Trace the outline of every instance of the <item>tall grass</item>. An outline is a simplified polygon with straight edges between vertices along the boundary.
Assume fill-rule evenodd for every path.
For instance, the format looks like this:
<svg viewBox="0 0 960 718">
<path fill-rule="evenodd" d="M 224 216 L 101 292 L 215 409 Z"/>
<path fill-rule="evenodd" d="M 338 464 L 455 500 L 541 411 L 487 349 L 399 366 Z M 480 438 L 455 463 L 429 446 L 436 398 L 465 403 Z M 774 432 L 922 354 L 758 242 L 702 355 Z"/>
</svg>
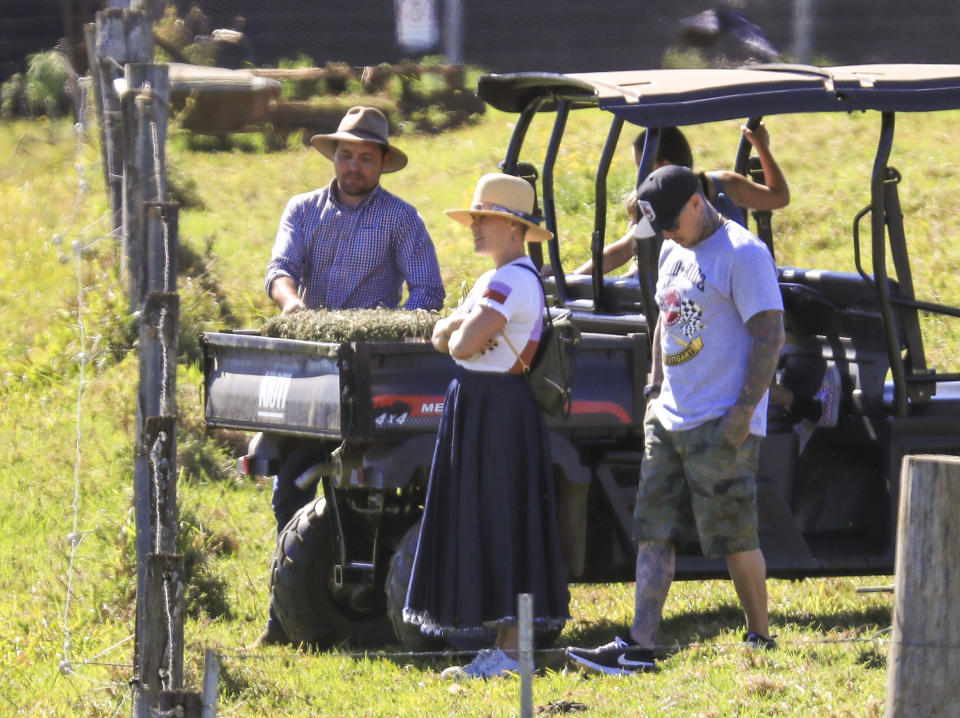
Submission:
<svg viewBox="0 0 960 718">
<path fill-rule="evenodd" d="M 0 710 L 6 714 L 107 716 L 129 712 L 134 603 L 132 456 L 137 368 L 114 240 L 108 238 L 99 150 L 90 139 L 79 145 L 68 122 L 0 123 L 0 325 L 5 345 L 0 364 L 0 582 L 6 588 L 0 603 Z M 421 658 L 393 652 L 362 657 L 343 649 L 314 655 L 283 648 L 244 652 L 263 624 L 267 602 L 267 566 L 274 538 L 268 484 L 237 479 L 228 466 L 245 436 L 203 433 L 194 337 L 205 327 L 254 325 L 275 313 L 263 291 L 262 277 L 283 204 L 290 195 L 327 183 L 331 165 L 312 149 L 296 147 L 275 154 L 193 153 L 175 136 L 168 156 L 186 182 L 194 182 L 202 204 L 181 211 L 183 361 L 178 372 L 181 544 L 193 570 L 186 628 L 186 686 L 199 688 L 204 647 L 221 651 L 220 715 L 295 715 L 355 716 L 516 715 L 519 683 L 508 680 L 454 684 L 440 680 L 438 672 L 456 658 Z M 878 716 L 882 714 L 886 649 L 881 633 L 890 622 L 890 595 L 855 593 L 855 587 L 888 582 L 888 577 L 770 581 L 772 619 L 782 646 L 777 652 L 751 653 L 738 644 L 743 619 L 728 581 L 677 583 L 668 598 L 662 637 L 666 657 L 658 674 L 626 679 L 593 678 L 565 669 L 557 652 L 539 653 L 533 700 L 547 713 L 586 706 L 588 716 L 801 716 Z M 829 118 L 771 118 L 768 122 L 777 154 L 791 183 L 793 202 L 773 220 L 781 264 L 851 270 L 851 218 L 865 204 L 878 120 L 868 114 Z M 492 110 L 477 126 L 435 137 L 401 136 L 396 141 L 411 157 L 408 169 L 384 178 L 385 186 L 418 206 L 438 249 L 450 304 L 456 303 L 459 284 L 480 274 L 487 262 L 474 256 L 466 229 L 443 216 L 442 209 L 468 206 L 476 177 L 497 167 L 515 118 Z M 957 112 L 900 118 L 894 163 L 903 172 L 902 197 L 918 295 L 960 305 L 960 290 L 950 277 L 960 260 L 952 202 L 958 182 Z M 557 169 L 558 209 L 563 262 L 567 268 L 587 258 L 593 211 L 592 174 L 608 122 L 599 112 L 575 112 Z M 628 629 L 632 611 L 632 585 L 574 585 L 571 620 L 557 645 L 598 643 Z M 736 147 L 737 122 L 690 129 L 698 166 L 729 167 Z M 633 181 L 625 130 L 609 184 L 608 239 L 625 226 L 619 199 Z M 957 321 L 928 325 L 928 352 L 940 366 L 957 356 Z M 538 162 L 551 128 L 539 118 L 532 128 L 530 160 Z"/>
</svg>

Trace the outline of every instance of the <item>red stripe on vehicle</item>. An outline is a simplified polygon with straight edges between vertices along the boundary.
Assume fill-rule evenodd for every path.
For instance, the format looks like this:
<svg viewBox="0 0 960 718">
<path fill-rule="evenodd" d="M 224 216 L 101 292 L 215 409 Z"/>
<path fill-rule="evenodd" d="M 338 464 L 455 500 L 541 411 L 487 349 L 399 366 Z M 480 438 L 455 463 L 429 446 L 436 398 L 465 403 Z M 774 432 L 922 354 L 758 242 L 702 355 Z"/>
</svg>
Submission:
<svg viewBox="0 0 960 718">
<path fill-rule="evenodd" d="M 374 411 L 392 408 L 398 404 L 403 404 L 409 407 L 410 416 L 440 416 L 444 401 L 444 395 L 388 395 L 377 395 L 372 398 L 372 403 Z"/>
<path fill-rule="evenodd" d="M 609 414 L 614 416 L 619 419 L 621 423 L 628 424 L 632 422 L 627 411 L 621 406 L 613 402 L 603 401 L 595 401 L 573 400 L 571 407 L 571 414 Z"/>
</svg>

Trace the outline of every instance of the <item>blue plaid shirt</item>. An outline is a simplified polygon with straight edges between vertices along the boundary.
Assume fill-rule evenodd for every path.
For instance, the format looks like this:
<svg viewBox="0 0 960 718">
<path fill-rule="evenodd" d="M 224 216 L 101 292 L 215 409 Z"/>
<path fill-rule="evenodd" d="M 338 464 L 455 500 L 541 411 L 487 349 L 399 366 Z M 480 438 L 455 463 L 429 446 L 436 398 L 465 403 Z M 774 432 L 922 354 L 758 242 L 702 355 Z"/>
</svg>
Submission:
<svg viewBox="0 0 960 718">
<path fill-rule="evenodd" d="M 410 293 L 404 309 L 440 309 L 445 295 L 434 247 L 421 218 L 414 207 L 378 186 L 355 207 L 344 206 L 336 198 L 332 182 L 329 186 L 293 197 L 284 209 L 265 280 L 268 295 L 276 277 L 288 276 L 295 282 L 307 307 L 311 309 L 398 308 L 404 282 Z"/>
</svg>

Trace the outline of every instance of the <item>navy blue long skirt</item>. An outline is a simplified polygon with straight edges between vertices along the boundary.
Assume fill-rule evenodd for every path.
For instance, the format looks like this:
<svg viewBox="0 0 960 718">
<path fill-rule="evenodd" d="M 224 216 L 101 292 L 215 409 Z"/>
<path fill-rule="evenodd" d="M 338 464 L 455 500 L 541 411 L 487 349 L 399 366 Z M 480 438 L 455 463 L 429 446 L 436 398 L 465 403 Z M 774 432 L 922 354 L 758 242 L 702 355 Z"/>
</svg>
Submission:
<svg viewBox="0 0 960 718">
<path fill-rule="evenodd" d="M 536 627 L 557 628 L 569 617 L 569 592 L 559 536 L 549 437 L 543 417 L 525 380 L 519 375 L 481 373 L 460 369 L 448 387 L 433 457 L 425 507 L 403 617 L 429 634 L 455 630 L 466 634 L 502 621 L 515 620 L 518 593 L 532 593 Z"/>
</svg>

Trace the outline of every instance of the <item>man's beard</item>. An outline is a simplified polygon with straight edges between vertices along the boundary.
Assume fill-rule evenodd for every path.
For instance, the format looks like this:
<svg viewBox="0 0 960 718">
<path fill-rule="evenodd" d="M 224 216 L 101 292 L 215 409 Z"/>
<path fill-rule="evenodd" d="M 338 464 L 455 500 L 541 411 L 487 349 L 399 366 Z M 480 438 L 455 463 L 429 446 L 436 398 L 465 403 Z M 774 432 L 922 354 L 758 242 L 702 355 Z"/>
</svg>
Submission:
<svg viewBox="0 0 960 718">
<path fill-rule="evenodd" d="M 372 184 L 367 184 L 364 178 L 356 176 L 343 178 L 345 180 L 338 180 L 338 184 L 341 191 L 345 194 L 352 197 L 360 197 L 368 195 L 377 185 L 376 181 Z M 346 183 L 350 183 L 349 187 Z"/>
</svg>

